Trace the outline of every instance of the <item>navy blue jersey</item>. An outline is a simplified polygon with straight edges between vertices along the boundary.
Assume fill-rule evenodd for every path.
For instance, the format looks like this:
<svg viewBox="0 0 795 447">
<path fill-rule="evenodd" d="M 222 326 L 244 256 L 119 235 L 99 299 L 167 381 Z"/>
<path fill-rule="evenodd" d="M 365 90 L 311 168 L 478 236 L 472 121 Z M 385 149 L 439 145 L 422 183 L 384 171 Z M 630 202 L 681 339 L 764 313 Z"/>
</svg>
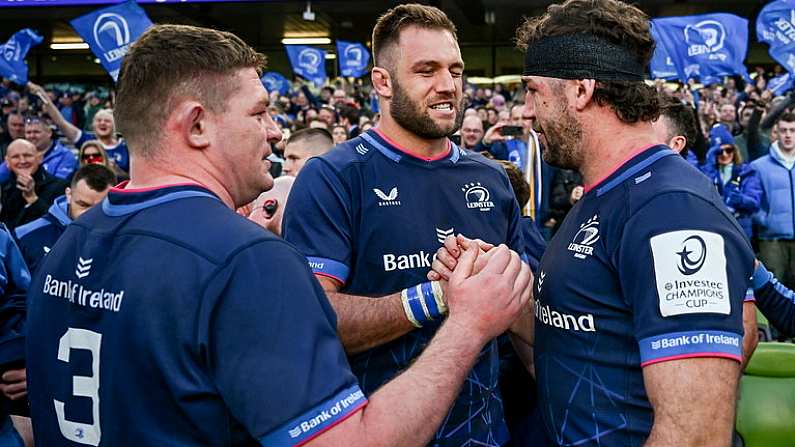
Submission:
<svg viewBox="0 0 795 447">
<path fill-rule="evenodd" d="M 49 252 L 65 230 L 66 226 L 72 222 L 68 212 L 68 202 L 65 195 L 56 199 L 44 216 L 29 223 L 15 228 L 15 234 L 18 244 L 28 268 L 32 272 L 36 271 L 41 261 Z"/>
<path fill-rule="evenodd" d="M 49 446 L 100 445 L 236 446 L 241 445 L 292 446 L 306 441 L 362 407 L 366 400 L 349 368 L 341 345 L 336 336 L 335 315 L 304 259 L 294 248 L 227 208 L 217 197 L 198 185 L 177 185 L 158 189 L 112 190 L 104 201 L 71 224 L 35 274 L 30 291 L 27 348 L 28 387 L 36 443 Z"/>
<path fill-rule="evenodd" d="M 476 153 L 466 152 L 453 145 L 446 156 L 433 160 L 420 159 L 401 150 L 375 131 L 369 131 L 321 156 L 308 161 L 292 188 L 283 223 L 283 236 L 307 256 L 314 273 L 337 279 L 343 286 L 341 292 L 354 295 L 383 296 L 425 281 L 434 256 L 446 236 L 459 233 L 495 244 L 505 243 L 520 253 L 524 252 L 519 210 L 506 174 L 500 166 Z M 462 392 L 436 436 L 435 443 L 449 445 L 502 445 L 506 437 L 499 392 L 497 385 L 499 361 L 494 342 L 487 345 L 463 387 Z M 409 365 L 432 337 L 439 325 L 429 324 L 393 341 L 350 358 L 352 368 L 366 393 L 371 393 Z"/>
<path fill-rule="evenodd" d="M 113 159 L 117 166 L 126 172 L 129 172 L 129 155 L 127 143 L 123 138 L 119 138 L 117 144 L 113 146 L 103 146 L 109 158 Z M 80 135 L 74 144 L 79 149 L 85 142 L 98 139 L 94 132 L 81 131 Z"/>
<path fill-rule="evenodd" d="M 653 423 L 653 413 L 646 394 L 641 367 L 658 362 L 691 357 L 723 357 L 741 361 L 743 299 L 753 267 L 753 252 L 740 227 L 726 209 L 710 181 L 664 145 L 642 151 L 593 188 L 572 208 L 545 252 L 534 286 L 536 303 L 535 366 L 539 388 L 539 404 L 549 438 L 561 445 L 590 445 L 641 446 Z"/>
</svg>

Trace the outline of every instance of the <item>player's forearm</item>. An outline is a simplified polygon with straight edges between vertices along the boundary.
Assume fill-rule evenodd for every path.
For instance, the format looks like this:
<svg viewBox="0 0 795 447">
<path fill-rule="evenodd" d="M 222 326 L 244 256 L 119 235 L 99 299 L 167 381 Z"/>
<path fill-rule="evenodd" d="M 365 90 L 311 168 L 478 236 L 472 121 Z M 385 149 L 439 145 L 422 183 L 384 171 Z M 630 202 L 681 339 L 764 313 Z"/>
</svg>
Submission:
<svg viewBox="0 0 795 447">
<path fill-rule="evenodd" d="M 531 304 L 528 304 L 528 308 L 523 312 L 511 326 L 509 329 L 511 335 L 518 337 L 526 344 L 530 346 L 534 346 L 534 311 Z"/>
<path fill-rule="evenodd" d="M 427 444 L 442 422 L 486 341 L 472 334 L 469 328 L 458 326 L 453 322 L 447 322 L 440 328 L 432 341 L 412 367 L 377 391 L 370 399 L 362 414 L 361 425 L 368 446 L 415 446 Z"/>
<path fill-rule="evenodd" d="M 71 123 L 66 120 L 55 105 L 51 102 L 45 102 L 44 107 L 45 111 L 64 135 L 70 142 L 76 142 L 79 133 L 79 129 Z"/>
<path fill-rule="evenodd" d="M 389 342 L 417 328 L 407 319 L 399 293 L 378 298 L 349 295 L 343 293 L 326 291 L 327 295 L 337 315 L 337 331 L 345 349 L 348 354 L 355 354 Z"/>
</svg>

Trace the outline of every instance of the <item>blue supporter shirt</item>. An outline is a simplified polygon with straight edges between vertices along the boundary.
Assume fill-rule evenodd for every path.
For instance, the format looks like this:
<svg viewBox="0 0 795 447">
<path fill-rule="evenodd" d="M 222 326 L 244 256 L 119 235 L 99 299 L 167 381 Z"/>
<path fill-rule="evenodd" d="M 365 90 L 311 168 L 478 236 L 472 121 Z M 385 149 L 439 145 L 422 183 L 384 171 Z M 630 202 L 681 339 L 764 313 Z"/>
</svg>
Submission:
<svg viewBox="0 0 795 447">
<path fill-rule="evenodd" d="M 129 172 L 129 156 L 127 143 L 123 138 L 119 138 L 116 145 L 112 146 L 103 146 L 109 158 L 111 158 L 115 162 L 117 166 L 126 172 Z M 85 142 L 98 139 L 95 133 L 81 130 L 78 138 L 74 143 L 78 150 Z"/>
<path fill-rule="evenodd" d="M 54 202 L 44 216 L 26 224 L 15 228 L 14 232 L 24 259 L 30 271 L 35 272 L 42 259 L 46 256 L 63 233 L 72 220 L 69 216 L 67 196 L 60 196 Z"/>
<path fill-rule="evenodd" d="M 642 446 L 653 424 L 653 412 L 644 387 L 642 367 L 659 362 L 692 357 L 721 357 L 741 361 L 743 299 L 753 267 L 754 254 L 739 225 L 727 211 L 710 180 L 665 146 L 655 146 L 641 151 L 593 188 L 572 208 L 544 254 L 535 283 L 535 367 L 539 389 L 539 406 L 549 438 L 560 445 Z"/>
<path fill-rule="evenodd" d="M 402 150 L 375 130 L 371 130 L 306 163 L 292 188 L 283 223 L 283 236 L 306 255 L 315 274 L 334 278 L 343 285 L 341 291 L 351 295 L 383 296 L 426 281 L 433 257 L 447 235 L 459 233 L 495 244 L 504 243 L 520 253 L 524 253 L 520 212 L 507 176 L 500 166 L 476 153 L 466 152 L 453 145 L 444 157 L 432 160 L 418 158 Z M 469 375 L 460 395 L 436 435 L 433 445 L 501 445 L 508 439 L 497 381 L 499 362 L 496 343 L 492 341 L 486 347 Z M 428 324 L 391 342 L 351 357 L 351 366 L 366 394 L 370 394 L 405 368 L 418 356 L 437 330 L 439 324 Z"/>
<path fill-rule="evenodd" d="M 105 200 L 72 223 L 38 269 L 30 290 L 27 347 L 27 378 L 34 432 L 38 445 L 236 446 L 240 445 L 289 446 L 302 444 L 360 409 L 367 402 L 348 366 L 336 332 L 335 314 L 303 258 L 294 248 L 226 207 L 215 195 L 198 185 L 175 185 L 161 188 L 132 190 L 112 189 Z"/>
</svg>

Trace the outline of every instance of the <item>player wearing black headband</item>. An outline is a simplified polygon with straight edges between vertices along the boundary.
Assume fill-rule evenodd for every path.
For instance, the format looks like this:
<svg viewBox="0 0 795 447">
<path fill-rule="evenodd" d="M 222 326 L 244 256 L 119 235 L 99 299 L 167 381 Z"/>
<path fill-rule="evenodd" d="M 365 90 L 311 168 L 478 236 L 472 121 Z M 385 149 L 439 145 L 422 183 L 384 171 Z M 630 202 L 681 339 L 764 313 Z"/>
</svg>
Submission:
<svg viewBox="0 0 795 447">
<path fill-rule="evenodd" d="M 743 295 L 753 268 L 753 252 L 734 219 L 726 211 L 710 182 L 665 145 L 656 145 L 651 123 L 659 113 L 655 90 L 642 82 L 654 48 L 647 16 L 637 8 L 615 0 L 570 0 L 549 7 L 544 15 L 528 19 L 518 30 L 518 43 L 527 53 L 523 77 L 527 89 L 526 106 L 546 147 L 544 160 L 558 167 L 577 170 L 583 175 L 587 192 L 571 211 L 544 254 L 535 282 L 535 362 L 541 410 L 547 434 L 556 445 L 687 446 L 730 445 L 737 385 L 740 372 Z"/>
</svg>

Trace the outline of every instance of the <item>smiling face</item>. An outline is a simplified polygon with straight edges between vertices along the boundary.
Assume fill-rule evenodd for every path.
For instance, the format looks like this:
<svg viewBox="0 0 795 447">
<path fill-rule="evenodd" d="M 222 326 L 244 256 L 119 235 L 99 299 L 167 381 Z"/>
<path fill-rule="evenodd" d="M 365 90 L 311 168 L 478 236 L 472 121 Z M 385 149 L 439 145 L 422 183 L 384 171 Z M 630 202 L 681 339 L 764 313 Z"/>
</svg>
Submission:
<svg viewBox="0 0 795 447">
<path fill-rule="evenodd" d="M 565 81 L 557 79 L 535 76 L 528 76 L 523 78 L 527 88 L 523 118 L 533 121 L 533 129 L 539 134 L 539 138 L 545 149 L 542 155 L 545 162 L 560 168 L 577 170 L 583 163 L 582 144 L 582 125 L 570 112 L 565 90 Z"/>
<path fill-rule="evenodd" d="M 396 52 L 399 56 L 392 77 L 392 97 L 390 101 L 390 113 L 395 122 L 405 129 L 424 139 L 439 139 L 452 134 L 459 128 L 463 117 L 463 100 L 462 77 L 464 65 L 457 42 L 449 31 L 437 29 L 427 29 L 414 26 L 409 26 L 402 30 Z"/>
<path fill-rule="evenodd" d="M 217 136 L 213 144 L 218 150 L 212 155 L 218 159 L 217 165 L 230 167 L 223 170 L 226 176 L 224 183 L 237 207 L 251 202 L 262 192 L 272 187 L 273 179 L 269 173 L 270 163 L 266 159 L 271 152 L 271 144 L 280 141 L 282 137 L 279 128 L 272 119 L 268 111 L 269 95 L 262 85 L 256 71 L 252 67 L 237 71 L 229 82 L 236 82 L 240 87 L 228 98 L 225 110 L 218 114 L 213 114 L 216 122 Z"/>
</svg>

